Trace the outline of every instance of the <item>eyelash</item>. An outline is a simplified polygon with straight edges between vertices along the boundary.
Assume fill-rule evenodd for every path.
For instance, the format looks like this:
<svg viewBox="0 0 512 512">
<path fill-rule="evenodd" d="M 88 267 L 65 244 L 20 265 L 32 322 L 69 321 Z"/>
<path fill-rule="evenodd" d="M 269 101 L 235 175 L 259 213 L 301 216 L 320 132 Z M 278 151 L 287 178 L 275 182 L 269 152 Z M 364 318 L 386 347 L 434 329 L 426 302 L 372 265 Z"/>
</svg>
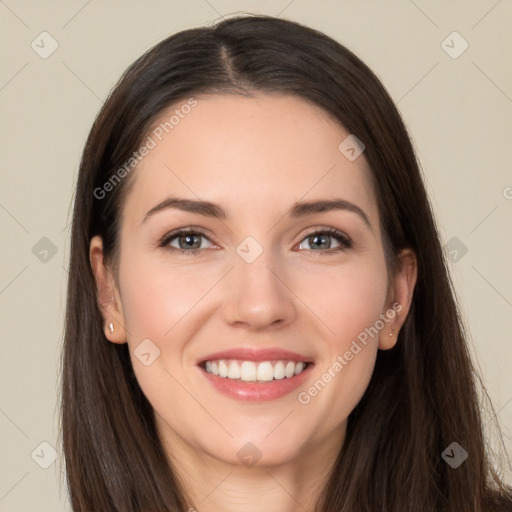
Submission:
<svg viewBox="0 0 512 512">
<path fill-rule="evenodd" d="M 166 234 L 159 242 L 158 247 L 165 248 L 173 252 L 190 256 L 197 256 L 205 249 L 189 249 L 189 250 L 172 247 L 168 245 L 172 240 L 182 235 L 199 235 L 204 237 L 209 240 L 207 234 L 198 228 L 185 228 Z M 320 250 L 318 252 L 323 253 L 331 254 L 347 250 L 353 246 L 353 241 L 345 234 L 332 227 L 324 227 L 305 234 L 301 241 L 313 235 L 323 234 L 327 234 L 336 239 L 340 244 L 340 246 L 332 249 Z M 310 252 L 317 252 L 310 249 L 306 250 Z"/>
</svg>

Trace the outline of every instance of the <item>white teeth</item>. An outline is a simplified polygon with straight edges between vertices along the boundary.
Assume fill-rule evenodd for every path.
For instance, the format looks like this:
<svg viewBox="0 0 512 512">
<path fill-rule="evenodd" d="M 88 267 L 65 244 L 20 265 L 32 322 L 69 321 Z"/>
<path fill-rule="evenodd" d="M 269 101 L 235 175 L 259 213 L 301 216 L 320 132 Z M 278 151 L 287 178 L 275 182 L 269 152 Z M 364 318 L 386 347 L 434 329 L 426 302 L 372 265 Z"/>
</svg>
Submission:
<svg viewBox="0 0 512 512">
<path fill-rule="evenodd" d="M 292 377 L 294 375 L 295 367 L 295 363 L 292 361 L 291 361 L 287 363 L 285 371 L 285 376 L 288 378 Z"/>
<path fill-rule="evenodd" d="M 261 362 L 258 364 L 257 373 L 257 380 L 260 381 L 271 381 L 273 378 L 274 370 L 273 372 L 273 367 L 271 363 L 267 361 L 268 362 Z"/>
<path fill-rule="evenodd" d="M 244 361 L 241 365 L 241 369 L 240 371 L 241 375 L 241 379 L 244 381 L 256 381 L 257 379 L 257 370 L 256 365 L 254 362 L 250 361 Z"/>
<path fill-rule="evenodd" d="M 224 361 L 222 360 L 221 359 L 218 366 L 219 376 L 223 377 L 227 377 L 228 375 L 228 368 Z"/>
<path fill-rule="evenodd" d="M 273 374 L 274 378 L 279 380 L 284 378 L 285 376 L 285 367 L 283 361 L 279 361 L 275 364 L 274 368 L 274 372 Z"/>
<path fill-rule="evenodd" d="M 231 360 L 224 360 L 206 361 L 206 371 L 215 375 L 226 378 L 235 379 L 240 379 L 247 382 L 268 382 L 274 379 L 279 380 L 285 378 L 290 378 L 301 373 L 307 365 L 303 362 L 285 361 L 280 360 L 272 362 L 268 361 L 259 362 Z"/>
<path fill-rule="evenodd" d="M 227 377 L 231 379 L 236 379 L 240 378 L 241 374 L 240 373 L 240 368 L 237 362 L 232 360 L 229 364 L 228 372 Z"/>
</svg>

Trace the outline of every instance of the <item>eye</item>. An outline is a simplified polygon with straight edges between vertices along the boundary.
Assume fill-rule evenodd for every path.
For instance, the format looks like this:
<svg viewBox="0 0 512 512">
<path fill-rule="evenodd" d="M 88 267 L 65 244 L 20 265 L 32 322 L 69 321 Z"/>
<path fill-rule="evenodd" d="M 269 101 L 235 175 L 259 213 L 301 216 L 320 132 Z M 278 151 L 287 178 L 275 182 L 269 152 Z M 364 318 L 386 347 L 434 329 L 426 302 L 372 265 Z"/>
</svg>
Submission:
<svg viewBox="0 0 512 512">
<path fill-rule="evenodd" d="M 182 229 L 165 235 L 161 240 L 159 244 L 160 247 L 165 247 L 173 251 L 177 251 L 183 254 L 192 255 L 197 255 L 203 249 L 208 248 L 208 244 L 204 245 L 201 239 L 210 241 L 205 235 L 205 234 L 198 230 Z"/>
<path fill-rule="evenodd" d="M 331 253 L 345 250 L 351 247 L 353 243 L 349 237 L 343 233 L 333 228 L 326 227 L 310 233 L 303 239 L 310 248 L 305 249 L 317 252 L 326 252 Z M 338 243 L 338 246 L 332 247 L 331 239 L 335 239 Z M 303 249 L 304 242 L 299 243 L 299 249 Z"/>
<path fill-rule="evenodd" d="M 196 228 L 192 228 L 178 230 L 167 234 L 161 239 L 158 245 L 173 251 L 189 255 L 197 255 L 209 247 L 208 243 L 203 244 L 204 239 L 211 243 L 207 236 L 201 231 Z M 353 243 L 351 239 L 343 233 L 331 227 L 324 227 L 308 234 L 299 245 L 299 250 L 303 250 L 304 240 L 310 248 L 306 247 L 306 250 L 314 252 L 323 252 L 332 253 L 342 251 L 352 247 Z M 338 245 L 333 247 L 331 240 L 335 239 Z"/>
</svg>

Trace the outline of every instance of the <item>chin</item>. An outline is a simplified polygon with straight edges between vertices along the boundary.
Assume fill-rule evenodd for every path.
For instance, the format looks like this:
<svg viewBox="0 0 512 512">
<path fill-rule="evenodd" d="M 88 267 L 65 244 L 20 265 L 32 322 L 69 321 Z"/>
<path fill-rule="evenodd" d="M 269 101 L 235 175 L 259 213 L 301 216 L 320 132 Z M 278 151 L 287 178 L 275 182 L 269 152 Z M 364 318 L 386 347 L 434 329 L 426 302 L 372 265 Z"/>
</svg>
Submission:
<svg viewBox="0 0 512 512">
<path fill-rule="evenodd" d="M 243 467 L 263 467 L 276 466 L 292 462 L 300 456 L 300 443 L 294 442 L 291 438 L 284 439 L 276 435 L 275 439 L 265 439 L 268 433 L 254 437 L 248 436 L 231 439 L 224 445 L 224 449 L 219 449 L 220 444 L 216 446 L 214 452 L 209 451 L 215 458 L 231 465 Z"/>
</svg>

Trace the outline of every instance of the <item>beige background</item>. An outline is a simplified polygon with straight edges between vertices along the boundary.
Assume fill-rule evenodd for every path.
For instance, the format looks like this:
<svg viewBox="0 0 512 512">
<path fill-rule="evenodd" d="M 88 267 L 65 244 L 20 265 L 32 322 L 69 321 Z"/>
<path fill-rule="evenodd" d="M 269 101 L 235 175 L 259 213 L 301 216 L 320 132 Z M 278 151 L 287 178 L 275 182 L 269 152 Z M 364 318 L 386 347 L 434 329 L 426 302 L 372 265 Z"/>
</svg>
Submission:
<svg viewBox="0 0 512 512">
<path fill-rule="evenodd" d="M 69 511 L 62 475 L 61 449 L 57 445 L 58 412 L 57 408 L 59 353 L 61 344 L 68 259 L 70 207 L 81 150 L 94 117 L 115 81 L 133 60 L 158 41 L 179 30 L 213 22 L 222 15 L 240 11 L 278 15 L 304 23 L 327 33 L 357 53 L 381 78 L 402 113 L 415 141 L 444 241 L 452 249 L 459 245 L 457 260 L 451 263 L 455 283 L 472 337 L 471 345 L 500 421 L 507 449 L 512 456 L 512 297 L 511 248 L 512 181 L 510 144 L 512 123 L 512 1 L 488 1 L 310 1 L 302 0 L 250 1 L 209 0 L 177 1 L 0 1 L 2 66 L 0 73 L 0 105 L 2 117 L 2 156 L 0 202 L 2 241 L 0 280 L 1 341 L 0 450 L 0 511 Z M 457 58 L 450 57 L 441 44 L 455 30 L 470 46 Z M 51 49 L 49 36 L 38 36 L 45 30 L 58 42 L 58 49 L 45 60 L 30 46 L 39 44 L 39 52 Z M 452 36 L 447 41 L 453 53 L 461 50 L 463 41 Z M 41 466 L 52 463 L 52 449 L 42 441 L 57 449 L 57 460 L 44 470 Z M 512 469 L 505 463 L 506 479 L 511 482 Z M 43 253 L 50 246 L 48 239 L 58 252 Z M 498 457 L 501 444 L 494 442 Z M 490 428 L 493 440 L 497 429 Z"/>
</svg>

